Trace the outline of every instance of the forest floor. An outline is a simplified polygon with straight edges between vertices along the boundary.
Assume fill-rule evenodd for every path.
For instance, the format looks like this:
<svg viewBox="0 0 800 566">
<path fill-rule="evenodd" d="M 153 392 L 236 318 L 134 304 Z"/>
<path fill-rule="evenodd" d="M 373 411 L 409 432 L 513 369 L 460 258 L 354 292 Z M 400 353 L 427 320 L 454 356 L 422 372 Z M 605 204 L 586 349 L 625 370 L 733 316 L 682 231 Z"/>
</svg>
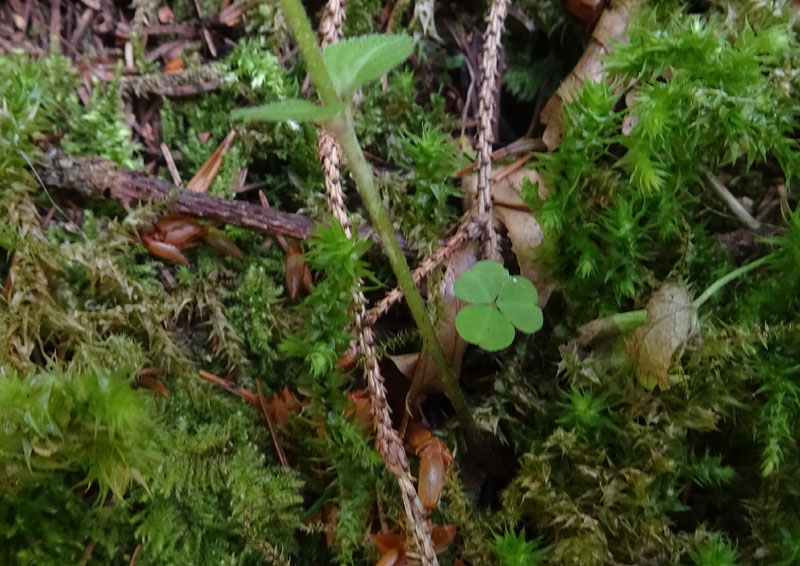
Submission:
<svg viewBox="0 0 800 566">
<path fill-rule="evenodd" d="M 794 175 L 800 173 L 800 78 L 799 3 L 791 0 L 508 0 L 448 2 L 429 0 L 132 0 L 7 0 L 0 7 L 0 565 L 363 565 L 800 565 L 800 226 Z"/>
</svg>

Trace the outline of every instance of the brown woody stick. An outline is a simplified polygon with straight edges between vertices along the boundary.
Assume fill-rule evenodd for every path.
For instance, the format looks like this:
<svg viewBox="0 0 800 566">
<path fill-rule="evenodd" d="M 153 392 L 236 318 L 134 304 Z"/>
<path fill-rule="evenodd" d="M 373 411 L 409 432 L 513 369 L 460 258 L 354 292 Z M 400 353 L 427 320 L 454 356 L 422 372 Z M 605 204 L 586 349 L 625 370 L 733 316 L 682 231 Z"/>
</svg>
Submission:
<svg viewBox="0 0 800 566">
<path fill-rule="evenodd" d="M 266 233 L 279 234 L 296 238 L 306 238 L 316 223 L 310 218 L 297 214 L 270 209 L 242 201 L 234 201 L 179 189 L 169 182 L 149 177 L 138 172 L 119 168 L 110 160 L 98 157 L 85 158 L 72 156 L 51 148 L 42 158 L 38 171 L 45 185 L 54 193 L 71 191 L 79 193 L 83 198 L 111 198 L 119 202 L 126 208 L 135 204 L 157 202 L 177 194 L 169 207 L 170 211 Z"/>
</svg>

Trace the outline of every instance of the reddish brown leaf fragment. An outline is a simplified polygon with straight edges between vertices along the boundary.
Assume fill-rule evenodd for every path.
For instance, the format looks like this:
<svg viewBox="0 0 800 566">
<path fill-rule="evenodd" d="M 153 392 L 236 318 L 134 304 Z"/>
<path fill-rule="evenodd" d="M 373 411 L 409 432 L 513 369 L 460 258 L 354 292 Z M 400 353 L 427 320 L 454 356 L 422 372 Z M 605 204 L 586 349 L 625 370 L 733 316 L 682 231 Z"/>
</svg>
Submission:
<svg viewBox="0 0 800 566">
<path fill-rule="evenodd" d="M 212 154 L 187 185 L 187 189 L 193 192 L 205 193 L 213 182 L 222 164 L 223 158 L 230 146 L 235 136 L 235 132 L 233 129 Z"/>
<path fill-rule="evenodd" d="M 174 15 L 171 9 L 167 6 L 161 6 L 158 10 L 158 19 L 160 23 L 165 24 L 172 24 L 174 20 Z"/>
<path fill-rule="evenodd" d="M 184 66 L 183 59 L 180 57 L 175 57 L 168 62 L 165 67 L 165 73 L 169 75 L 178 73 L 183 70 Z"/>
</svg>

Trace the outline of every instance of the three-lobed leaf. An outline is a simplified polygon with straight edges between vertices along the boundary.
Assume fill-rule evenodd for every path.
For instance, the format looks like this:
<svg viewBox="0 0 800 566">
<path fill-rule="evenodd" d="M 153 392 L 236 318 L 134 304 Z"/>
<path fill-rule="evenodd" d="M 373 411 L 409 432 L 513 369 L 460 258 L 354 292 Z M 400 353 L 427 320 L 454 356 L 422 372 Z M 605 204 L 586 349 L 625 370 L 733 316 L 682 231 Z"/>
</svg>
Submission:
<svg viewBox="0 0 800 566">
<path fill-rule="evenodd" d="M 496 351 L 507 347 L 512 343 L 515 333 L 515 328 L 526 333 L 537 332 L 543 326 L 543 316 L 538 304 L 538 294 L 532 282 L 521 276 L 512 276 L 499 262 L 484 260 L 477 263 L 454 282 L 454 293 L 458 298 L 471 304 L 461 309 L 456 317 L 456 329 L 465 340 L 489 351 Z"/>
<path fill-rule="evenodd" d="M 344 110 L 344 104 L 321 106 L 309 101 L 300 99 L 290 99 L 284 101 L 272 103 L 258 107 L 238 109 L 232 112 L 232 118 L 247 121 L 285 121 L 289 120 L 302 121 L 313 121 L 317 122 L 331 118 Z"/>
<path fill-rule="evenodd" d="M 334 84 L 337 94 L 344 99 L 357 88 L 379 77 L 408 58 L 413 51 L 414 41 L 410 36 L 401 34 L 397 35 L 373 34 L 343 40 L 326 47 L 322 54 L 324 63 Z"/>
</svg>

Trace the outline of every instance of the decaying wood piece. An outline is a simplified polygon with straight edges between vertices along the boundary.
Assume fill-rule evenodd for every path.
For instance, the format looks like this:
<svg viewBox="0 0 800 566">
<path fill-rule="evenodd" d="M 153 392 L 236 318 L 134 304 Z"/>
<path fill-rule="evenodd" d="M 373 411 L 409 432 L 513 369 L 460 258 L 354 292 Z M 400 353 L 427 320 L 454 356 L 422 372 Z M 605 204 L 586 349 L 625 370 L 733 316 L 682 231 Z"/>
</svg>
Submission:
<svg viewBox="0 0 800 566">
<path fill-rule="evenodd" d="M 225 80 L 225 74 L 219 67 L 208 65 L 194 69 L 188 69 L 176 74 L 167 74 L 161 73 L 139 76 L 123 76 L 120 80 L 120 96 L 124 98 L 132 94 L 139 96 L 150 93 L 168 96 L 188 96 L 212 91 L 221 87 Z"/>
<path fill-rule="evenodd" d="M 555 150 L 561 142 L 562 132 L 561 118 L 563 102 L 571 100 L 572 94 L 586 82 L 598 82 L 603 79 L 604 69 L 602 57 L 611 53 L 611 42 L 626 42 L 628 25 L 633 15 L 646 0 L 617 0 L 601 16 L 594 30 L 589 44 L 581 58 L 547 103 L 541 113 L 541 122 L 547 126 L 542 137 L 549 151 Z"/>
<path fill-rule="evenodd" d="M 377 353 L 374 346 L 374 337 L 371 323 L 366 317 L 366 299 L 359 283 L 353 291 L 353 303 L 352 314 L 358 352 L 362 355 L 365 377 L 367 382 L 376 440 L 376 449 L 382 457 L 387 468 L 396 478 L 401 491 L 408 527 L 412 532 L 423 566 L 439 566 L 426 518 L 426 514 L 413 482 L 403 442 L 393 427 Z M 340 222 L 349 238 L 352 232 L 349 216 L 345 205 L 341 179 L 342 151 L 336 139 L 323 128 L 319 133 L 318 153 L 325 179 L 326 195 L 330 212 Z M 345 0 L 328 0 L 323 12 L 319 30 L 322 47 L 335 43 L 342 37 L 342 26 Z"/>
<path fill-rule="evenodd" d="M 169 182 L 149 177 L 138 172 L 119 168 L 110 160 L 98 157 L 87 158 L 72 156 L 52 148 L 43 155 L 38 173 L 47 187 L 54 193 L 73 191 L 86 198 L 93 199 L 110 197 L 126 207 L 137 204 L 152 203 L 172 199 L 167 209 L 200 218 L 266 233 L 277 234 L 298 238 L 306 238 L 316 223 L 310 218 L 297 214 L 268 209 L 242 201 L 234 201 L 179 189 Z"/>
</svg>

